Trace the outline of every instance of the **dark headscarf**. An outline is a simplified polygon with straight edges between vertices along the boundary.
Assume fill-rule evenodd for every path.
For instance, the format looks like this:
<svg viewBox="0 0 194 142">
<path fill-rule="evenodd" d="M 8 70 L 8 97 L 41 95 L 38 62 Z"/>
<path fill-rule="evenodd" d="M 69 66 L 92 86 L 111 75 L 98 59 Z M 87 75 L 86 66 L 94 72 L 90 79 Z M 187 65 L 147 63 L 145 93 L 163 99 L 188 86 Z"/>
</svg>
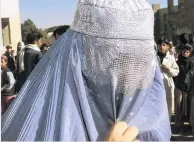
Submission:
<svg viewBox="0 0 194 142">
<path fill-rule="evenodd" d="M 180 40 L 182 44 L 186 44 L 189 43 L 189 35 L 185 33 L 180 35 Z"/>
</svg>

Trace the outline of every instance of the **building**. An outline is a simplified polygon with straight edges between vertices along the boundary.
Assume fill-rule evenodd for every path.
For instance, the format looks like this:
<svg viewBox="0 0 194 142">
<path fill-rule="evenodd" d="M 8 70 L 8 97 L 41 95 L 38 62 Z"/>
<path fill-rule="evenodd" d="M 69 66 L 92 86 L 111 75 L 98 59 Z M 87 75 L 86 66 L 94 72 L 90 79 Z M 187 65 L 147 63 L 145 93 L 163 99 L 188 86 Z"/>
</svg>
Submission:
<svg viewBox="0 0 194 142">
<path fill-rule="evenodd" d="M 194 4 L 194 0 L 179 0 L 177 6 L 174 6 L 174 0 L 168 0 L 168 7 L 166 8 L 160 8 L 160 5 L 158 4 L 154 4 L 152 5 L 155 16 L 155 37 L 157 38 L 160 36 L 167 36 L 172 40 L 175 42 L 178 40 L 178 36 L 183 33 L 186 33 L 190 35 L 190 36 L 194 35 L 194 8 L 193 10 Z"/>
<path fill-rule="evenodd" d="M 194 0 L 179 0 L 178 9 L 178 11 L 173 11 L 169 13 L 169 22 L 171 26 L 173 31 L 172 35 L 176 38 L 176 36 L 182 34 L 182 33 L 186 33 L 190 35 L 190 36 L 194 35 L 194 4 Z"/>
<path fill-rule="evenodd" d="M 170 37 L 172 33 L 171 32 L 171 27 L 169 21 L 169 8 L 160 8 L 160 4 L 153 4 L 152 6 L 155 16 L 155 30 L 153 31 L 155 31 L 154 35 L 155 33 L 155 38 L 157 38 L 161 36 L 168 36 L 169 38 L 173 38 L 171 37 Z M 178 6 L 174 6 L 170 8 L 173 10 L 171 11 L 178 11 Z"/>
<path fill-rule="evenodd" d="M 1 50 L 0 48 L 0 53 L 4 52 L 2 47 L 4 47 L 9 44 L 11 44 L 15 50 L 17 48 L 17 44 L 20 40 L 21 42 L 21 28 L 20 19 L 19 4 L 19 0 L 1 0 L 0 8 L 1 20 L 1 27 L 2 33 L 0 42 Z"/>
</svg>

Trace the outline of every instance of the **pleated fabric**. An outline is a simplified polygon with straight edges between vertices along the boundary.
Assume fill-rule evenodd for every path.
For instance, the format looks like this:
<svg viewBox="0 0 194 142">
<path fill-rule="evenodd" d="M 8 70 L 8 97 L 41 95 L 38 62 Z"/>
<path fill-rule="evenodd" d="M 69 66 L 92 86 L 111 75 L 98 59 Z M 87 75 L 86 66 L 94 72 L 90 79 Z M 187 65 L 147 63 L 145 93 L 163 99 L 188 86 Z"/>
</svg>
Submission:
<svg viewBox="0 0 194 142">
<path fill-rule="evenodd" d="M 160 70 L 157 64 L 153 71 L 153 78 L 148 88 L 146 89 L 137 91 L 134 96 L 121 95 L 116 95 L 116 90 L 110 86 L 104 85 L 104 95 L 99 95 L 101 90 L 93 89 L 92 85 L 83 74 L 82 70 L 83 42 L 83 34 L 68 30 L 66 34 L 62 35 L 50 49 L 41 60 L 30 76 L 12 104 L 2 117 L 1 137 L 2 141 L 103 141 L 105 137 L 108 133 L 111 127 L 116 121 L 121 120 L 127 122 L 129 126 L 137 126 L 139 133 L 138 139 L 144 141 L 169 141 L 171 134 L 170 126 L 167 108 L 166 97 Z"/>
</svg>

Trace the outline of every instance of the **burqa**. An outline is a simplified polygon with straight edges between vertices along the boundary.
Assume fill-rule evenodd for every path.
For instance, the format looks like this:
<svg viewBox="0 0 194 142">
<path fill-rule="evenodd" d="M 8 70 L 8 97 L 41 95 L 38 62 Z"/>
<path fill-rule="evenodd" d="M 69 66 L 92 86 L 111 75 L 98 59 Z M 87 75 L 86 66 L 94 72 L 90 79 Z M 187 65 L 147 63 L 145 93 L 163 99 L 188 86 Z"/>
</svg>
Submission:
<svg viewBox="0 0 194 142">
<path fill-rule="evenodd" d="M 41 60 L 27 80 L 14 102 L 2 118 L 2 140 L 5 141 L 69 141 L 102 141 L 108 133 L 112 125 L 117 121 L 121 120 L 127 122 L 129 126 L 136 126 L 139 130 L 139 134 L 138 139 L 145 141 L 166 141 L 170 140 L 171 133 L 167 107 L 165 90 L 161 76 L 161 72 L 157 62 L 154 47 L 153 26 L 154 28 L 154 16 L 151 6 L 144 0 L 79 0 L 74 21 L 69 30 L 59 38 Z"/>
</svg>

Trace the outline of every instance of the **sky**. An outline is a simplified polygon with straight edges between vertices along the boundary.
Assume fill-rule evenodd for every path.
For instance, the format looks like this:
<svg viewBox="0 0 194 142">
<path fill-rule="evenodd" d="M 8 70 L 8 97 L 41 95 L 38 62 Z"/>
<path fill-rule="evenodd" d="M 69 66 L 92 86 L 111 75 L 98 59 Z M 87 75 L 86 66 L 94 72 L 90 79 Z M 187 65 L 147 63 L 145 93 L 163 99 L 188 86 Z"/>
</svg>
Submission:
<svg viewBox="0 0 194 142">
<path fill-rule="evenodd" d="M 30 19 L 35 23 L 38 28 L 42 28 L 43 29 L 48 28 L 53 26 L 62 25 L 66 25 L 64 24 L 70 25 L 72 22 L 75 12 L 77 1 L 78 0 L 19 0 L 20 2 L 20 10 L 21 22 L 23 23 L 26 19 Z M 167 5 L 167 0 L 146 0 L 151 4 L 161 4 L 161 7 L 166 7 Z M 175 5 L 177 2 L 177 0 L 175 0 Z"/>
</svg>

